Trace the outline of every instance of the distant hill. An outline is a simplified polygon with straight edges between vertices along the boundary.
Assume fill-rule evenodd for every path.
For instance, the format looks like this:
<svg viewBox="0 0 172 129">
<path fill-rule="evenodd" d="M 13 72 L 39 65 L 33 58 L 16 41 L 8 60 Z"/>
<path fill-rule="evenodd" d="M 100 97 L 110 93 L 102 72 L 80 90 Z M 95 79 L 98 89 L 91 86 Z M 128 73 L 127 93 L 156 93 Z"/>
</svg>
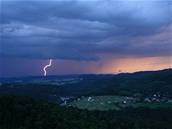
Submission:
<svg viewBox="0 0 172 129">
<path fill-rule="evenodd" d="M 1 79 L 2 84 L 0 86 L 0 94 L 9 94 L 20 95 L 31 96 L 37 98 L 48 100 L 54 102 L 59 102 L 59 97 L 64 96 L 88 96 L 93 95 L 91 96 L 102 95 L 123 95 L 132 96 L 138 94 L 143 95 L 141 96 L 150 95 L 155 93 L 159 93 L 165 96 L 169 96 L 172 95 L 172 69 L 167 69 L 163 70 L 155 71 L 150 71 L 131 73 L 123 73 L 115 75 L 93 75 L 95 74 L 85 75 L 52 76 L 44 77 L 35 77 L 15 78 Z"/>
</svg>

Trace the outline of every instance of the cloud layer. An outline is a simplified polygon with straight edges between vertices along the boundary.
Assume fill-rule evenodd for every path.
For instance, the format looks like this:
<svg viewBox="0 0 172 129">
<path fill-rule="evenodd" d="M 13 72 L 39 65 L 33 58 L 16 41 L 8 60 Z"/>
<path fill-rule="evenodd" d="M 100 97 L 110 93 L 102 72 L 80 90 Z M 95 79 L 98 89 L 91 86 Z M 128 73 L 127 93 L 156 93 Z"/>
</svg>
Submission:
<svg viewBox="0 0 172 129">
<path fill-rule="evenodd" d="M 0 26 L 1 44 L 0 55 L 4 57 L 18 57 L 42 59 L 46 59 L 50 58 L 59 59 L 92 61 L 101 59 L 105 55 L 111 54 L 112 55 L 119 58 L 124 57 L 147 57 L 170 56 L 171 52 L 171 9 L 172 5 L 170 1 L 166 0 L 160 1 L 141 1 L 107 0 L 93 0 L 93 1 L 77 0 L 55 1 L 57 0 L 45 1 L 36 0 L 28 1 L 4 1 L 0 0 L 2 9 L 1 8 Z"/>
</svg>

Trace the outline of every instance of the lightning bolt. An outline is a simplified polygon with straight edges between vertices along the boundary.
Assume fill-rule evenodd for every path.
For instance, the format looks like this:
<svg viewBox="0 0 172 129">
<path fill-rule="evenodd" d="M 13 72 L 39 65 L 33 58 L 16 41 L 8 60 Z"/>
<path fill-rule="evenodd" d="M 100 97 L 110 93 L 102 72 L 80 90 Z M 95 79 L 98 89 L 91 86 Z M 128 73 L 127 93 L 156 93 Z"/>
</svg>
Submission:
<svg viewBox="0 0 172 129">
<path fill-rule="evenodd" d="M 44 66 L 43 68 L 44 74 L 44 76 L 47 76 L 47 72 L 46 69 L 52 65 L 52 59 L 49 59 L 49 64 Z"/>
</svg>

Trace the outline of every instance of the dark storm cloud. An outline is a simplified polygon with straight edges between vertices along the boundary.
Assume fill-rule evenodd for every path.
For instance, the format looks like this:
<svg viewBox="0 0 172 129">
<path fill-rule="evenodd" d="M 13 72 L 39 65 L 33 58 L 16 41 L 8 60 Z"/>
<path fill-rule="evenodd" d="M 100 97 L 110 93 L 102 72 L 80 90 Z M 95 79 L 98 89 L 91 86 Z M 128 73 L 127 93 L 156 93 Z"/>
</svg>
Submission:
<svg viewBox="0 0 172 129">
<path fill-rule="evenodd" d="M 46 1 L 37 0 L 27 1 L 4 1 L 0 0 L 2 9 L 1 10 L 0 28 L 1 34 L 1 45 L 0 54 L 4 57 L 21 57 L 45 59 L 50 58 L 80 60 L 95 60 L 99 59 L 101 54 L 105 54 L 110 53 L 119 56 L 168 56 L 170 55 L 171 33 L 171 11 L 170 13 L 171 2 L 166 0 L 160 1 L 139 1 L 109 0 L 107 1 L 101 0 L 86 1 L 82 0 L 58 1 L 54 0 Z"/>
</svg>

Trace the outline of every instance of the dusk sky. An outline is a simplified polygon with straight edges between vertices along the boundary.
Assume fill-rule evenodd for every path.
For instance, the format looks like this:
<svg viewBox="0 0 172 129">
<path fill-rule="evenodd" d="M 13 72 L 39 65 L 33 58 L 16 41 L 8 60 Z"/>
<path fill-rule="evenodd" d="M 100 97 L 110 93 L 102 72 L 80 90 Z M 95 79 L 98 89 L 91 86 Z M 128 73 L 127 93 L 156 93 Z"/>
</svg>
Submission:
<svg viewBox="0 0 172 129">
<path fill-rule="evenodd" d="M 5 77 L 26 76 L 43 75 L 43 67 L 48 63 L 49 59 L 53 59 L 52 66 L 47 69 L 48 75 L 76 74 L 99 73 L 110 73 L 131 72 L 149 70 L 156 70 L 170 68 L 172 67 L 172 58 L 171 54 L 172 46 L 172 4 L 171 0 L 0 0 L 0 34 L 1 38 L 0 43 L 0 76 Z"/>
</svg>

